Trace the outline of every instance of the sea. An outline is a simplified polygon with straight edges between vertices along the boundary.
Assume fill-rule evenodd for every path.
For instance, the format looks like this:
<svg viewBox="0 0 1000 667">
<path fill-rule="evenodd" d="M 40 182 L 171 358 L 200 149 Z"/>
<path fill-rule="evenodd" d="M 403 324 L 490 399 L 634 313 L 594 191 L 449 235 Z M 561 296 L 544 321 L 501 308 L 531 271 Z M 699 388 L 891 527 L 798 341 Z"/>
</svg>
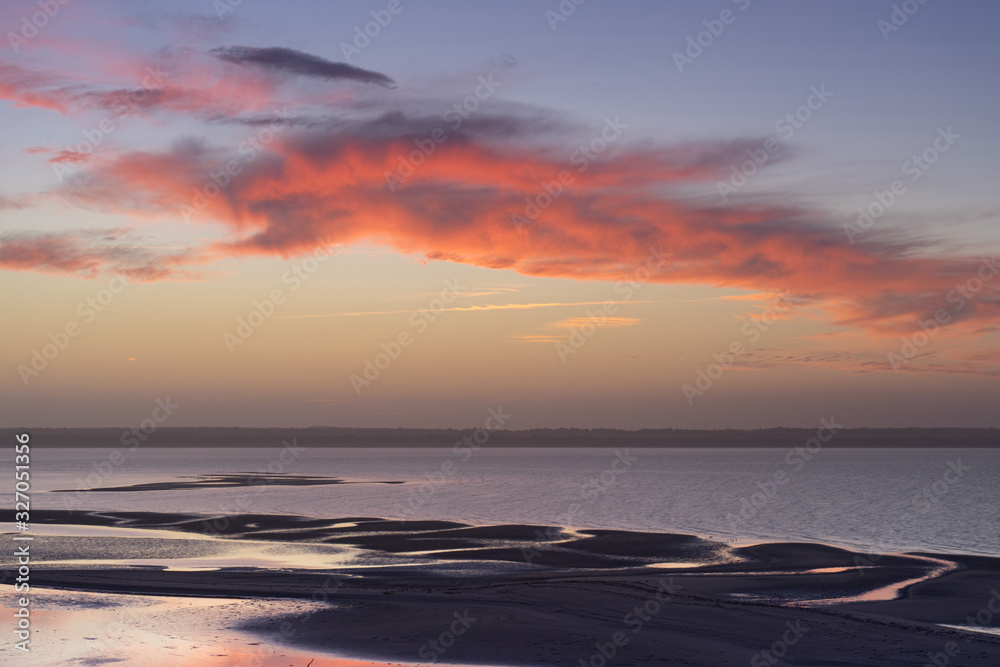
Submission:
<svg viewBox="0 0 1000 667">
<path fill-rule="evenodd" d="M 246 513 L 290 514 L 331 518 L 362 517 L 441 519 L 479 525 L 512 523 L 562 527 L 684 533 L 737 544 L 761 542 L 821 542 L 873 553 L 920 552 L 1000 556 L 1000 449 L 855 449 L 539 448 L 496 448 L 462 445 L 451 448 L 303 448 L 287 440 L 270 448 L 178 448 L 60 449 L 33 447 L 31 465 L 31 509 L 56 509 L 201 513 L 215 516 Z M 267 483 L 256 486 L 128 491 L 89 490 L 161 482 L 190 481 L 221 474 L 331 477 L 343 480 L 341 484 L 295 486 Z M 9 476 L 12 460 L 0 464 L 0 474 Z"/>
</svg>

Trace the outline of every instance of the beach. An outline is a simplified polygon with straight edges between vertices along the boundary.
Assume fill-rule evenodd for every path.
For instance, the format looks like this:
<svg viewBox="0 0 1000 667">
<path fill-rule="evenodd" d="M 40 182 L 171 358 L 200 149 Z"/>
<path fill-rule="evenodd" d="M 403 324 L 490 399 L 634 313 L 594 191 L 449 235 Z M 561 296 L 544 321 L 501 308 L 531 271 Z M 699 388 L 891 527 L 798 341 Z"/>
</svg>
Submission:
<svg viewBox="0 0 1000 667">
<path fill-rule="evenodd" d="M 31 588 L 41 601 L 54 589 L 69 594 L 107 596 L 107 609 L 115 609 L 115 596 L 197 606 L 216 621 L 226 615 L 225 630 L 211 647 L 188 648 L 181 664 L 297 664 L 347 659 L 413 664 L 436 662 L 475 665 L 836 665 L 933 664 L 933 655 L 952 665 L 982 665 L 1000 661 L 1000 637 L 993 622 L 1000 619 L 1000 559 L 965 555 L 861 553 L 821 544 L 787 543 L 732 545 L 688 535 L 523 525 L 473 525 L 444 521 L 408 521 L 370 517 L 323 518 L 265 514 L 227 516 L 144 512 L 73 512 L 47 509 L 35 517 L 50 562 L 32 570 Z M 120 614 L 120 635 L 150 624 L 140 616 Z M 85 657 L 87 640 L 74 628 L 61 638 L 83 646 L 75 657 Z M 103 658 L 114 659 L 122 638 L 104 643 Z M 133 559 L 123 559 L 116 549 L 126 549 Z"/>
</svg>

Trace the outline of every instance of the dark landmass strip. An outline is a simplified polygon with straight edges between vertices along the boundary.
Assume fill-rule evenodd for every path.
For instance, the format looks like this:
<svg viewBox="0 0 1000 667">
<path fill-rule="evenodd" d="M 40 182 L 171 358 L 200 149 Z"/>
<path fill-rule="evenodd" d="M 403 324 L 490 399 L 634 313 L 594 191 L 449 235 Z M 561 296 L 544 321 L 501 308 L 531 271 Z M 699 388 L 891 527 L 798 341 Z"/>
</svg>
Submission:
<svg viewBox="0 0 1000 667">
<path fill-rule="evenodd" d="M 567 531 L 536 526 L 474 526 L 448 521 L 401 521 L 370 517 L 326 518 L 268 515 L 228 515 L 226 538 L 351 545 L 407 559 L 404 567 L 342 568 L 335 571 L 241 568 L 204 572 L 169 570 L 157 567 L 68 569 L 62 564 L 32 569 L 32 586 L 138 594 L 233 597 L 284 597 L 330 603 L 306 614 L 245 619 L 243 628 L 265 640 L 274 639 L 282 627 L 295 629 L 287 638 L 303 648 L 328 649 L 368 658 L 412 662 L 429 657 L 419 650 L 450 628 L 466 628 L 443 656 L 450 663 L 499 665 L 586 665 L 604 647 L 619 665 L 924 665 L 947 650 L 948 666 L 1000 665 L 1000 636 L 969 630 L 1000 625 L 1000 612 L 990 612 L 1000 600 L 1000 559 L 958 555 L 923 558 L 921 554 L 874 556 L 820 544 L 786 543 L 736 547 L 692 536 L 605 530 Z M 73 512 L 50 510 L 33 513 L 34 522 L 196 531 L 211 515 L 134 512 Z M 528 566 L 523 562 L 477 570 L 475 563 L 496 563 L 497 551 L 527 549 L 542 555 Z M 890 585 L 913 581 L 897 599 L 871 602 L 843 600 Z M 439 567 L 444 559 L 460 559 L 473 567 L 459 572 Z M 95 549 L 103 549 L 110 537 L 95 538 Z M 425 559 L 426 567 L 413 567 L 413 557 Z M 670 570 L 651 567 L 656 562 L 670 562 Z M 972 626 L 967 631 L 940 624 Z M 857 569 L 858 560 L 874 564 Z"/>
<path fill-rule="evenodd" d="M 140 444 L 144 447 L 279 447 L 293 439 L 298 447 L 451 447 L 473 433 L 476 429 L 409 429 L 314 427 L 304 428 L 171 427 L 160 427 Z M 770 428 L 753 430 L 731 430 L 648 429 L 636 430 L 594 429 L 547 429 L 501 430 L 491 432 L 483 447 L 603 447 L 788 448 L 802 445 L 818 434 L 816 428 Z M 844 428 L 822 446 L 828 448 L 1000 448 L 1000 428 Z M 26 431 L 31 434 L 31 445 L 38 447 L 129 447 L 137 442 L 131 428 L 27 428 L 23 429 L 0 429 L 0 438 L 13 443 L 15 435 Z"/>
<path fill-rule="evenodd" d="M 340 478 L 262 473 L 236 473 L 231 474 L 203 475 L 177 481 L 154 482 L 110 487 L 98 487 L 82 489 L 54 489 L 53 493 L 104 492 L 120 492 L 174 490 L 252 486 L 300 486 L 354 484 L 403 484 L 403 481 L 373 481 L 345 480 Z"/>
</svg>

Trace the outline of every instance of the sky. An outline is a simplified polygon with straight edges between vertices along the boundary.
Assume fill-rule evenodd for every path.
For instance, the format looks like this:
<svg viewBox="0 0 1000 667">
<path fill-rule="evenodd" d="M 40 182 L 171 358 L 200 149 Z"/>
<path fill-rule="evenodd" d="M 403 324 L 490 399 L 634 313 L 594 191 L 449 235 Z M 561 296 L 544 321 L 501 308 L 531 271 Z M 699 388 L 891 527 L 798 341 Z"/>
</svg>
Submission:
<svg viewBox="0 0 1000 667">
<path fill-rule="evenodd" d="M 1000 90 L 999 4 L 987 1 L 928 2 L 731 0 L 677 2 L 384 0 L 349 2 L 11 0 L 0 7 L 0 292 L 5 303 L 0 388 L 4 426 L 129 426 L 152 417 L 171 426 L 272 426 L 477 427 L 501 409 L 509 427 L 742 428 L 815 425 L 831 416 L 846 426 L 1000 426 L 1000 209 L 996 189 Z"/>
</svg>

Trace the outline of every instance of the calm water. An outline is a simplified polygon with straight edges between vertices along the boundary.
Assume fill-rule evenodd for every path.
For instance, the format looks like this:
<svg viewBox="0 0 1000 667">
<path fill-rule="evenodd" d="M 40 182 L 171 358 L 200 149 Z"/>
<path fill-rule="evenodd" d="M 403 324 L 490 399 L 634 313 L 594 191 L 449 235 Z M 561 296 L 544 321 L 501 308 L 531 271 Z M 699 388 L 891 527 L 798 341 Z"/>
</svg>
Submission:
<svg viewBox="0 0 1000 667">
<path fill-rule="evenodd" d="M 367 516 L 449 519 L 473 523 L 523 523 L 695 533 L 719 539 L 821 541 L 873 551 L 922 550 L 1000 555 L 1000 450 L 822 450 L 806 459 L 785 449 L 632 449 L 619 455 L 613 450 L 515 449 L 454 452 L 450 449 L 324 449 L 283 450 L 279 442 L 273 449 L 123 449 L 124 460 L 109 461 L 109 450 L 32 449 L 32 509 L 60 508 L 221 513 L 238 512 L 287 513 L 330 517 Z M 50 493 L 51 489 L 124 485 L 216 473 L 261 472 L 334 476 L 348 480 L 405 481 L 403 485 L 361 484 L 298 487 L 280 486 L 115 493 Z M 0 471 L 9 480 L 9 459 Z"/>
</svg>

